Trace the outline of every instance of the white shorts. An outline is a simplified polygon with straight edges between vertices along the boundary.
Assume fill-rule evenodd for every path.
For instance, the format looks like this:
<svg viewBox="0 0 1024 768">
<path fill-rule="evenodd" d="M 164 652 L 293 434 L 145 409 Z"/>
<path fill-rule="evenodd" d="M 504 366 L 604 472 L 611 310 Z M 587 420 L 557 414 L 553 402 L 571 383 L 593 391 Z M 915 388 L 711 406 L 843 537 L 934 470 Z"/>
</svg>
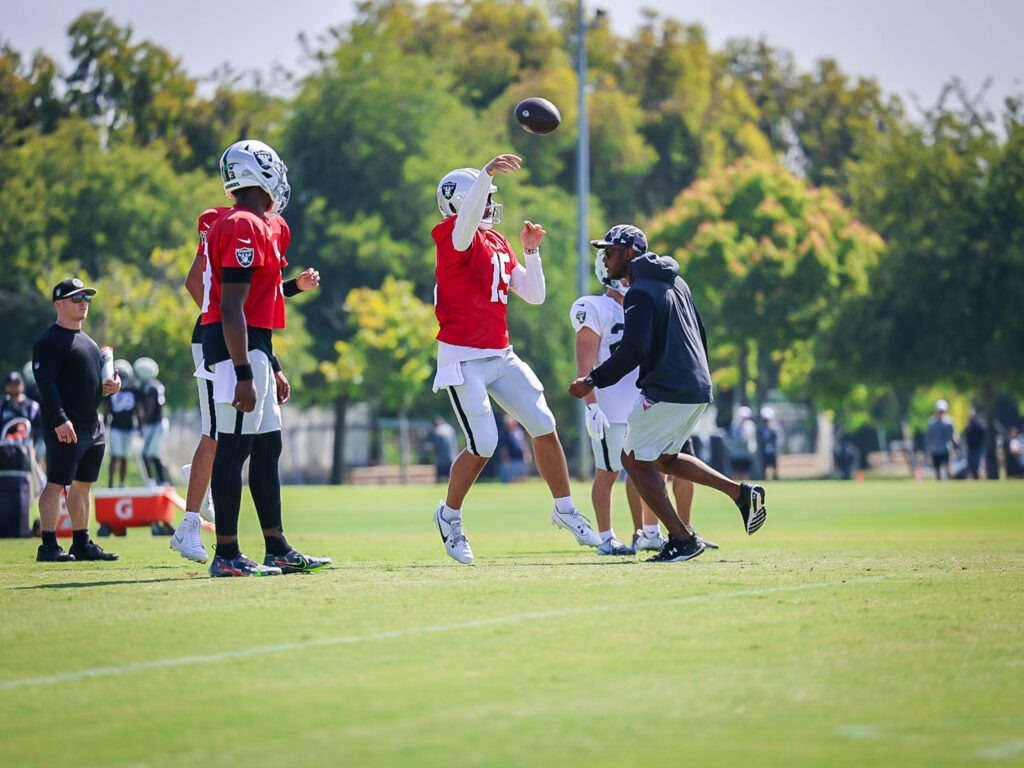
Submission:
<svg viewBox="0 0 1024 768">
<path fill-rule="evenodd" d="M 632 452 L 635 459 L 643 461 L 654 461 L 662 455 L 679 453 L 681 447 L 696 427 L 703 413 L 708 407 L 708 403 L 686 404 L 663 402 L 653 403 L 641 395 L 637 400 L 628 417 L 628 426 L 623 443 L 623 451 L 628 454 Z"/>
<path fill-rule="evenodd" d="M 533 439 L 555 431 L 555 420 L 544 398 L 543 386 L 530 367 L 511 350 L 507 350 L 500 355 L 458 363 L 461 382 L 446 386 L 454 411 L 466 438 L 468 450 L 477 456 L 491 457 L 496 449 L 498 432 L 491 404 L 491 398 L 518 422 Z"/>
<path fill-rule="evenodd" d="M 212 380 L 196 377 L 199 407 L 201 419 L 201 430 L 202 434 L 216 439 L 217 430 L 216 425 L 216 412 Z M 201 344 L 193 343 L 191 347 L 194 363 L 197 370 L 203 366 L 204 361 Z"/>
<path fill-rule="evenodd" d="M 162 445 L 168 426 L 168 421 L 166 418 L 158 422 L 142 425 L 143 446 L 142 451 L 143 457 L 160 459 L 162 455 Z"/>
<path fill-rule="evenodd" d="M 129 458 L 131 450 L 131 442 L 132 434 L 130 430 L 115 429 L 111 428 L 108 432 L 108 441 L 112 458 Z"/>
<path fill-rule="evenodd" d="M 600 442 L 590 438 L 590 440 L 596 469 L 608 471 L 620 472 L 622 469 L 621 454 L 624 438 L 627 428 L 626 423 L 612 423 L 605 427 L 605 436 Z"/>
<path fill-rule="evenodd" d="M 260 350 L 250 350 L 249 354 L 257 396 L 255 408 L 251 413 L 244 413 L 233 407 L 234 391 L 237 381 L 232 360 L 228 360 L 215 364 L 213 388 L 215 407 L 215 421 L 218 434 L 264 434 L 281 430 L 282 426 L 280 408 L 277 402 L 276 379 L 268 356 Z"/>
</svg>

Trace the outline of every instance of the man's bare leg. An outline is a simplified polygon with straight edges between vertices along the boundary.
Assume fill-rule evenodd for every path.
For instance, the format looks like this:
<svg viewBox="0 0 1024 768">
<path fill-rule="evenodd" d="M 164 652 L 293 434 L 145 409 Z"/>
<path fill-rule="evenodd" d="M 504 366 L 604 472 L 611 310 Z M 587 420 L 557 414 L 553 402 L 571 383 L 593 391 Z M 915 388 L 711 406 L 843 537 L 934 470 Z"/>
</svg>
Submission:
<svg viewBox="0 0 1024 768">
<path fill-rule="evenodd" d="M 216 439 L 204 434 L 201 437 L 193 456 L 189 478 L 186 500 L 186 511 L 199 512 L 210 484 L 217 443 Z"/>
<path fill-rule="evenodd" d="M 612 492 L 619 473 L 597 468 L 591 490 L 591 499 L 597 523 L 597 531 L 607 531 L 612 529 Z"/>
<path fill-rule="evenodd" d="M 668 496 L 664 478 L 657 462 L 636 460 L 631 454 L 622 453 L 622 463 L 633 480 L 643 500 L 650 509 L 659 518 L 671 535 L 682 541 L 689 539 L 693 532 L 682 523 L 677 515 Z"/>
<path fill-rule="evenodd" d="M 533 439 L 534 452 L 537 469 L 547 484 L 554 499 L 571 496 L 570 481 L 565 456 L 556 431 L 551 432 Z"/>
<path fill-rule="evenodd" d="M 464 449 L 456 458 L 452 465 L 445 504 L 451 509 L 460 510 L 467 494 L 488 461 L 488 457 L 477 456 Z"/>
</svg>

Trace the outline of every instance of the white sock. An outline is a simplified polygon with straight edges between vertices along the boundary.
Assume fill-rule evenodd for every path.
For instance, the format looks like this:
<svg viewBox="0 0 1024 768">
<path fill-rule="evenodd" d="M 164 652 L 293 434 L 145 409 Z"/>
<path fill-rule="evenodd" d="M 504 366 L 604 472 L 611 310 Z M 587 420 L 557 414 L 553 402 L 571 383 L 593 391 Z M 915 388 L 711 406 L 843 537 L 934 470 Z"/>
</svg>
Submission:
<svg viewBox="0 0 1024 768">
<path fill-rule="evenodd" d="M 559 513 L 567 513 L 573 511 L 575 508 L 571 495 L 566 497 L 554 498 L 554 504 Z"/>
<path fill-rule="evenodd" d="M 608 541 L 614 538 L 614 529 L 610 529 L 606 531 L 600 531 L 599 534 L 603 543 Z"/>
<path fill-rule="evenodd" d="M 652 538 L 656 537 L 659 533 L 659 528 L 658 524 L 649 525 L 644 523 L 643 528 L 644 535 L 648 538 Z"/>
<path fill-rule="evenodd" d="M 444 520 L 448 522 L 452 522 L 456 520 L 461 520 L 462 516 L 462 509 L 452 509 L 446 503 L 443 507 L 441 515 Z"/>
<path fill-rule="evenodd" d="M 200 517 L 198 512 L 185 511 L 184 516 L 184 522 L 188 522 L 193 520 L 198 521 Z"/>
</svg>

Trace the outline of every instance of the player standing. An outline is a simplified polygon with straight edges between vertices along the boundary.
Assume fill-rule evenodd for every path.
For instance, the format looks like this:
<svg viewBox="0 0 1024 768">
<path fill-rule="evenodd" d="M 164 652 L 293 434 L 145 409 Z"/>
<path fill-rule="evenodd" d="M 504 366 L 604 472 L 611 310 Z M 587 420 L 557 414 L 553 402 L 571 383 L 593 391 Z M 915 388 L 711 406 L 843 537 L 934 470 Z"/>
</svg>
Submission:
<svg viewBox="0 0 1024 768">
<path fill-rule="evenodd" d="M 443 220 L 431 231 L 437 250 L 435 308 L 440 326 L 437 367 L 433 390 L 446 389 L 468 444 L 452 464 L 446 498 L 435 511 L 434 519 L 449 556 L 462 563 L 472 562 L 473 556 L 462 523 L 462 504 L 468 492 L 496 447 L 498 436 L 491 398 L 525 428 L 532 438 L 536 463 L 554 498 L 553 524 L 571 531 L 580 545 L 597 546 L 601 540 L 573 504 L 565 456 L 556 432 L 555 420 L 543 396 L 543 386 L 528 365 L 515 354 L 509 342 L 507 319 L 508 294 L 510 290 L 532 305 L 544 302 L 546 289 L 538 247 L 546 234 L 542 227 L 525 220 L 520 236 L 526 266 L 520 265 L 510 242 L 493 228 L 501 221 L 502 207 L 493 201 L 495 173 L 511 173 L 521 168 L 521 158 L 505 153 L 489 161 L 482 171 L 473 168 L 455 169 L 444 176 L 437 187 L 437 201 Z"/>
<path fill-rule="evenodd" d="M 331 558 L 308 557 L 291 547 L 283 534 L 278 463 L 282 448 L 280 402 L 288 397 L 288 387 L 273 369 L 272 331 L 285 328 L 284 298 L 319 285 L 319 273 L 309 268 L 293 280 L 281 281 L 291 231 L 280 215 L 290 196 L 286 167 L 272 147 L 255 140 L 243 140 L 230 145 L 219 160 L 224 191 L 237 201 L 233 208 L 216 219 L 207 236 L 210 276 L 204 301 L 203 332 L 204 368 L 213 372 L 217 443 L 212 475 L 212 495 L 216 507 L 217 547 L 210 569 L 211 576 L 275 575 L 284 572 L 312 572 L 331 564 Z M 265 539 L 266 555 L 262 565 L 244 556 L 238 547 L 237 526 L 241 500 L 242 468 L 249 459 L 249 487 Z"/>
</svg>

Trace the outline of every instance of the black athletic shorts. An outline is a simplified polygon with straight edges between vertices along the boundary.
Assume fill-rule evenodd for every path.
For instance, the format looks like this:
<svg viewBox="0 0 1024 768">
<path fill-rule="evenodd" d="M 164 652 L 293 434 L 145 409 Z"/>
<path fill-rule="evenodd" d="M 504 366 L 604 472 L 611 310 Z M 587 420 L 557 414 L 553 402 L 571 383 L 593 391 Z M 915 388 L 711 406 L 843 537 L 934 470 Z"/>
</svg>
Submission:
<svg viewBox="0 0 1024 768">
<path fill-rule="evenodd" d="M 943 453 L 931 454 L 931 456 L 934 468 L 938 470 L 949 463 L 949 455 L 947 451 Z"/>
<path fill-rule="evenodd" d="M 696 454 L 694 446 L 692 437 L 688 437 L 681 447 L 679 453 L 681 453 L 696 457 Z"/>
<path fill-rule="evenodd" d="M 105 450 L 105 437 L 102 423 L 98 422 L 92 426 L 87 425 L 83 428 L 75 425 L 77 443 L 64 443 L 59 441 L 52 429 L 46 437 L 47 455 L 47 481 L 64 486 L 70 485 L 72 481 L 92 483 L 98 479 Z"/>
</svg>

